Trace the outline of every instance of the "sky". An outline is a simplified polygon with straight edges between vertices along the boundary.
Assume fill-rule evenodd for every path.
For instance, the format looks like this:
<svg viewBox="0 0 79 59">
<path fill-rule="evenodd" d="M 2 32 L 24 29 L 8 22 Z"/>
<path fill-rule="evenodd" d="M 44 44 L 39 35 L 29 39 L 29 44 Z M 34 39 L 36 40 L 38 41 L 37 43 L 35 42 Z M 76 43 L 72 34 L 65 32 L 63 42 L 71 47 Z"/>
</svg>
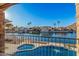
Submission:
<svg viewBox="0 0 79 59">
<path fill-rule="evenodd" d="M 74 3 L 19 3 L 21 4 L 17 4 L 10 7 L 5 11 L 5 18 L 12 21 L 12 23 L 16 26 L 22 26 L 26 27 L 27 25 L 27 23 L 31 22 L 31 26 L 52 26 L 53 27 L 56 22 L 56 26 L 60 25 L 58 26 L 62 27 L 63 25 L 65 27 L 72 24 L 76 22 L 76 17 L 75 19 L 76 15 L 76 8 Z M 57 21 L 61 21 L 60 22 L 58 25 Z"/>
</svg>

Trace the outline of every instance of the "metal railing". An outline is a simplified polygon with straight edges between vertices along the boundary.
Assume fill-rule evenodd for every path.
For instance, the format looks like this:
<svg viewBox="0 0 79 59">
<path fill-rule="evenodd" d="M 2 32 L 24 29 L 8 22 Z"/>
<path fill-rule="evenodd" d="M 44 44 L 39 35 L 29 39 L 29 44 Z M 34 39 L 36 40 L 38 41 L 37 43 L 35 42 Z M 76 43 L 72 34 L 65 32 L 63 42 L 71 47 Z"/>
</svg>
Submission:
<svg viewBox="0 0 79 59">
<path fill-rule="evenodd" d="M 77 42 L 77 39 L 76 38 L 69 38 L 69 37 L 48 37 L 48 36 L 40 36 L 40 35 L 22 35 L 21 33 L 20 35 L 5 35 L 5 39 L 6 39 L 6 44 L 10 43 L 10 46 L 12 46 L 14 44 L 18 46 L 15 48 L 15 50 L 20 46 L 24 44 L 32 44 L 35 45 L 36 47 L 35 49 L 42 46 L 56 46 L 56 47 L 62 47 L 69 50 L 74 51 L 76 52 L 76 42 Z M 73 55 L 77 55 L 74 52 Z M 10 49 L 12 49 L 14 46 L 12 47 L 11 48 L 9 47 Z M 13 54 L 13 52 L 11 52 L 11 54 Z M 18 50 L 17 51 L 14 51 L 14 52 L 17 52 Z M 10 54 L 10 52 L 8 54 Z M 69 52 L 67 52 L 68 54 Z M 51 48 L 49 49 L 50 50 Z M 12 51 L 12 50 L 11 50 Z M 22 50 L 23 51 L 23 50 Z M 61 54 L 60 55 L 61 55 Z"/>
</svg>

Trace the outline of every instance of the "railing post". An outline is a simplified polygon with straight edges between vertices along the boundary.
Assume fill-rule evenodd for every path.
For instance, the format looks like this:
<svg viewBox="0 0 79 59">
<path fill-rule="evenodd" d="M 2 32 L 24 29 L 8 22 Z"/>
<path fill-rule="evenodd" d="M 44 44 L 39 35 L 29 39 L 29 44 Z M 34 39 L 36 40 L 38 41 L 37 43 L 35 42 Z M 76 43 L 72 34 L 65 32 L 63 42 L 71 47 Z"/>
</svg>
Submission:
<svg viewBox="0 0 79 59">
<path fill-rule="evenodd" d="M 77 43 L 76 41 L 77 45 L 76 43 L 77 51 L 77 56 L 79 56 L 79 3 L 76 3 L 76 13 L 77 21 L 76 25 L 77 29 Z"/>
<path fill-rule="evenodd" d="M 4 37 L 4 20 L 5 18 L 4 13 L 2 9 L 0 9 L 0 53 L 4 53 L 5 46 L 3 45 L 5 44 Z"/>
</svg>

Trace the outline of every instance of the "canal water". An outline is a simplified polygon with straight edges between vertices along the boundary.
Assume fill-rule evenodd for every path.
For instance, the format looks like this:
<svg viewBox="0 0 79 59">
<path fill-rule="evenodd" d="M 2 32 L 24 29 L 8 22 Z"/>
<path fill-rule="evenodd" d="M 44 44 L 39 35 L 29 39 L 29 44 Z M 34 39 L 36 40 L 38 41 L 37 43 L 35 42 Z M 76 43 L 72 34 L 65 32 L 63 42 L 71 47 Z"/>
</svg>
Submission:
<svg viewBox="0 0 79 59">
<path fill-rule="evenodd" d="M 20 33 L 7 33 L 5 34 L 5 38 L 6 38 L 10 39 L 8 38 L 12 39 L 16 38 L 17 39 L 27 39 L 35 41 L 49 42 L 59 42 L 57 43 L 61 42 L 59 43 L 72 44 L 76 44 L 76 33 L 74 32 L 72 33 L 50 33 L 38 34 L 34 34 Z"/>
<path fill-rule="evenodd" d="M 38 34 L 34 34 L 22 33 L 5 33 L 5 35 L 21 35 L 21 36 L 25 35 L 38 36 L 45 36 L 50 37 L 48 36 L 53 37 L 63 37 L 72 38 L 76 38 L 76 33 L 74 32 L 70 33 L 43 33 L 45 34 L 42 33 Z"/>
</svg>

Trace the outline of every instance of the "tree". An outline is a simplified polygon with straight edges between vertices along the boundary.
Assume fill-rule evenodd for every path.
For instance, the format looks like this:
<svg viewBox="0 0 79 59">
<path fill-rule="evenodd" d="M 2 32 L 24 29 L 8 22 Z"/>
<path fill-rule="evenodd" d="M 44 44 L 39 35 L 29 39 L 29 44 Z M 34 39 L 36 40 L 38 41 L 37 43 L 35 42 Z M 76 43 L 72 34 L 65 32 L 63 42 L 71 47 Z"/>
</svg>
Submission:
<svg viewBox="0 0 79 59">
<path fill-rule="evenodd" d="M 60 21 L 57 21 L 58 26 L 59 28 Z"/>
<path fill-rule="evenodd" d="M 53 24 L 55 29 L 56 26 L 56 23 Z"/>
<path fill-rule="evenodd" d="M 28 22 L 27 24 L 30 28 L 30 26 L 32 23 L 33 22 Z"/>
<path fill-rule="evenodd" d="M 27 25 L 31 25 L 33 23 L 29 22 L 28 21 Z"/>
</svg>

